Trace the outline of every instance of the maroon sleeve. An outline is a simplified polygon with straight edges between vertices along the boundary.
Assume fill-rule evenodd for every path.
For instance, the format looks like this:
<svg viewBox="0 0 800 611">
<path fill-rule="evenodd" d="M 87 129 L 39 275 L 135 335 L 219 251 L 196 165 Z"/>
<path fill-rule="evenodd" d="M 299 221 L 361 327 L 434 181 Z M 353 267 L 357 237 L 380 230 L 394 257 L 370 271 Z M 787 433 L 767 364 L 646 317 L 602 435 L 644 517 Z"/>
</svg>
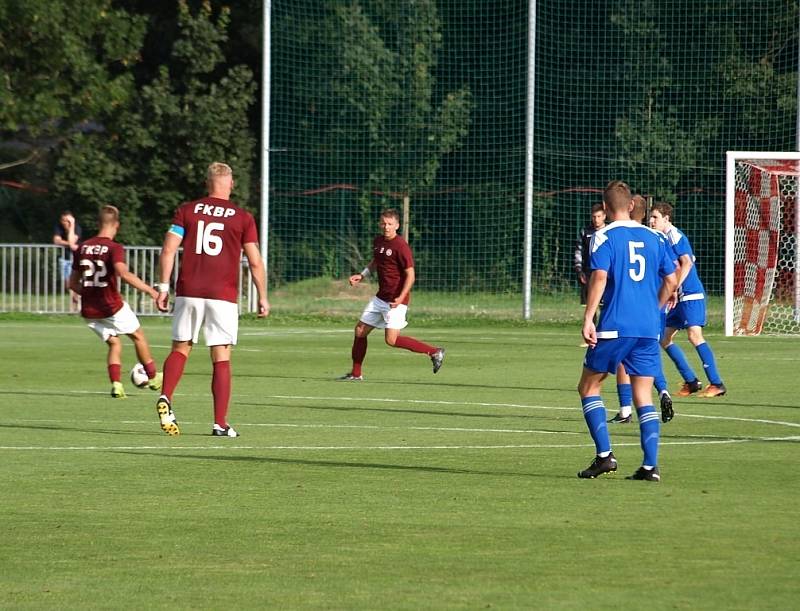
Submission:
<svg viewBox="0 0 800 611">
<path fill-rule="evenodd" d="M 180 205 L 176 210 L 172 220 L 172 224 L 177 225 L 185 229 L 185 221 L 183 213 L 184 205 Z"/>
<path fill-rule="evenodd" d="M 403 270 L 414 267 L 414 261 L 412 252 L 409 245 L 404 241 L 402 241 L 403 247 L 399 250 L 398 255 L 398 260 Z"/>
<path fill-rule="evenodd" d="M 114 265 L 119 262 L 125 263 L 124 248 L 122 244 L 114 243 L 110 253 L 110 257 L 112 265 Z"/>
<path fill-rule="evenodd" d="M 244 231 L 243 233 L 242 244 L 253 243 L 258 243 L 259 239 L 258 233 L 255 221 L 253 215 L 247 212 L 247 214 Z"/>
</svg>

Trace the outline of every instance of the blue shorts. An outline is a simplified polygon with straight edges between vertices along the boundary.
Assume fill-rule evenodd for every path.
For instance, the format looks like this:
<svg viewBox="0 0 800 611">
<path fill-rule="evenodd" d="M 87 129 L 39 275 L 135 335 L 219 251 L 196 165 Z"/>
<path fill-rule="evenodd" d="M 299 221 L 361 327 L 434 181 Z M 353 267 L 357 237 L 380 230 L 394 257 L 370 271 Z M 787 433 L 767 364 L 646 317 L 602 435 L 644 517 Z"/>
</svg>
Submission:
<svg viewBox="0 0 800 611">
<path fill-rule="evenodd" d="M 678 303 L 667 315 L 666 326 L 675 329 L 685 329 L 692 326 L 704 327 L 706 324 L 706 304 L 705 299 L 697 299 L 699 300 L 683 301 Z"/>
<path fill-rule="evenodd" d="M 629 375 L 654 377 L 661 373 L 661 355 L 659 341 L 654 338 L 632 338 L 625 337 L 612 339 L 600 339 L 596 345 L 587 349 L 584 361 L 584 367 L 596 372 L 604 372 L 615 374 L 620 362 L 624 365 Z"/>
</svg>

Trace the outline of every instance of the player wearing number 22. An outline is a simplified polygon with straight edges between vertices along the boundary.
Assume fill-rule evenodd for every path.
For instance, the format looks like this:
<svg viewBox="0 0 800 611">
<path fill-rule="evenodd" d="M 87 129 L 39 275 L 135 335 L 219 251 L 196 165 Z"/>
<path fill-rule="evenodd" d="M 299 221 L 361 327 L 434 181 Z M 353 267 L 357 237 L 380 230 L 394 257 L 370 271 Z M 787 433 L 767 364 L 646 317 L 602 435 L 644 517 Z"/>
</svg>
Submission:
<svg viewBox="0 0 800 611">
<path fill-rule="evenodd" d="M 612 222 L 595 234 L 591 247 L 591 272 L 582 332 L 584 340 L 588 346 L 578 387 L 584 416 L 596 448 L 596 457 L 589 467 L 577 474 L 581 478 L 593 478 L 617 469 L 606 422 L 606 411 L 600 393 L 604 379 L 622 363 L 630 376 L 634 403 L 639 421 L 641 446 L 644 454 L 643 464 L 629 479 L 661 481 L 657 460 L 660 430 L 659 418 L 653 405 L 651 392 L 654 376 L 659 374 L 661 367 L 659 339 L 661 328 L 660 311 L 677 285 L 676 268 L 663 236 L 631 219 L 630 214 L 634 204 L 629 187 L 621 181 L 611 181 L 604 191 L 604 204 Z M 603 305 L 596 327 L 593 319 L 602 299 Z"/>
<path fill-rule="evenodd" d="M 231 393 L 231 352 L 238 339 L 238 283 L 242 252 L 244 251 L 258 295 L 258 317 L 267 317 L 270 307 L 266 295 L 265 267 L 259 251 L 257 227 L 252 215 L 229 200 L 234 185 L 232 169 L 224 163 L 214 162 L 207 169 L 208 197 L 182 204 L 177 210 L 164 240 L 160 260 L 160 282 L 158 288 L 157 306 L 162 311 L 168 311 L 169 283 L 178 247 L 183 243 L 183 252 L 177 281 L 172 330 L 172 349 L 164 364 L 164 380 L 162 394 L 156 405 L 162 431 L 173 436 L 180 433 L 172 407 L 173 394 L 182 376 L 186 361 L 202 327 L 213 365 L 211 386 L 214 412 L 213 436 L 237 437 L 238 433 L 226 422 Z"/>
<path fill-rule="evenodd" d="M 74 261 L 69 283 L 70 289 L 81 295 L 81 314 L 89 326 L 108 346 L 107 365 L 108 375 L 112 385 L 111 394 L 112 398 L 125 398 L 125 392 L 121 380 L 121 367 L 122 345 L 119 336 L 124 333 L 133 341 L 139 362 L 143 364 L 149 380 L 148 386 L 153 390 L 159 390 L 161 386 L 161 374 L 157 373 L 146 337 L 136 315 L 122 297 L 118 289 L 117 276 L 138 290 L 156 298 L 157 292 L 128 269 L 122 245 L 114 240 L 120 225 L 118 209 L 111 205 L 104 205 L 98 215 L 99 231 L 97 235 L 83 242 L 74 254 Z"/>
</svg>

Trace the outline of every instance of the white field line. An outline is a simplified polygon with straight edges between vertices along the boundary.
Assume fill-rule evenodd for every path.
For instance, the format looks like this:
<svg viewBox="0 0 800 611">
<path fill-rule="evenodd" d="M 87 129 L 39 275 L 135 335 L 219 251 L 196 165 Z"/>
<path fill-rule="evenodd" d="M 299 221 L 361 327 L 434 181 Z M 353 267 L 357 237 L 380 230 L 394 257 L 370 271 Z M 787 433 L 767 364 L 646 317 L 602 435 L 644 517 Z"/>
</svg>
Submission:
<svg viewBox="0 0 800 611">
<path fill-rule="evenodd" d="M 249 450 L 272 451 L 284 450 L 305 451 L 394 451 L 461 450 L 556 449 L 595 447 L 591 442 L 581 444 L 515 444 L 493 445 L 430 445 L 426 446 L 416 445 L 355 445 L 319 446 L 297 445 L 205 445 L 201 446 L 183 445 L 179 446 L 157 445 L 119 446 L 0 446 L 0 450 L 33 451 L 133 451 L 156 450 L 166 451 L 187 450 Z M 763 438 L 693 441 L 663 442 L 659 445 L 721 445 L 743 443 L 754 441 L 800 441 L 800 436 Z M 615 447 L 628 446 L 639 446 L 639 442 L 615 443 Z"/>
</svg>

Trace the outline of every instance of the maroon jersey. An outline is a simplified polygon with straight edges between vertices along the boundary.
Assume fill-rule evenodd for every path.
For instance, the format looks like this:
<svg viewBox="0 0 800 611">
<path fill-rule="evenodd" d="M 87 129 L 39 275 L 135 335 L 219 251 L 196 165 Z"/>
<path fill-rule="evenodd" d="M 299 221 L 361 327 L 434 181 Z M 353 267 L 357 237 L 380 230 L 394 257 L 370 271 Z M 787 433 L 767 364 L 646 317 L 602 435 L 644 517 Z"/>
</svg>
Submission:
<svg viewBox="0 0 800 611">
<path fill-rule="evenodd" d="M 124 254 L 124 249 L 122 245 L 106 237 L 95 236 L 83 242 L 74 254 L 73 268 L 79 270 L 82 288 L 81 297 L 81 315 L 86 318 L 96 319 L 109 317 L 118 312 L 123 305 L 123 301 L 118 289 L 115 263 L 125 261 Z"/>
<path fill-rule="evenodd" d="M 406 277 L 406 269 L 414 267 L 413 255 L 407 242 L 399 235 L 390 240 L 379 234 L 373 241 L 373 258 L 375 262 L 378 276 L 379 289 L 376 296 L 386 302 L 391 302 L 401 293 Z M 410 293 L 402 303 L 407 305 L 410 299 Z"/>
<path fill-rule="evenodd" d="M 242 251 L 244 244 L 258 242 L 257 229 L 253 215 L 229 201 L 211 197 L 207 197 L 181 205 L 174 215 L 170 231 L 183 238 L 183 251 L 176 289 L 176 295 L 221 300 L 236 303 L 238 299 L 238 283 Z"/>
</svg>

